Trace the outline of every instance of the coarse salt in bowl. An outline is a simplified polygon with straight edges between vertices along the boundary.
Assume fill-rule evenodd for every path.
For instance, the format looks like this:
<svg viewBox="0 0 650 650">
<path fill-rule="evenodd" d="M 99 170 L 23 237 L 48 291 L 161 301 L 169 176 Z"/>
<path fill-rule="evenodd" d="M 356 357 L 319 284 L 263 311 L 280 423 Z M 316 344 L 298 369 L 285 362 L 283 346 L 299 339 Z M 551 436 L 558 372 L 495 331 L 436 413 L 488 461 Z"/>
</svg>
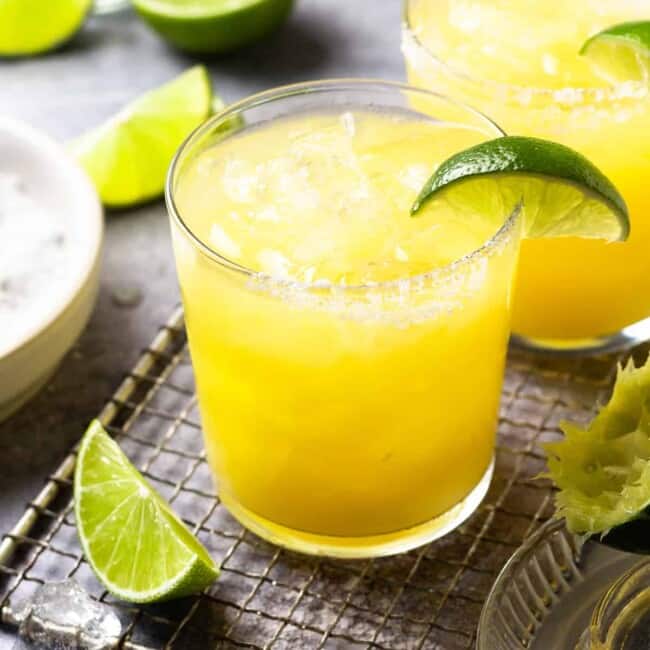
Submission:
<svg viewBox="0 0 650 650">
<path fill-rule="evenodd" d="M 0 118 L 0 223 L 0 422 L 23 404 L 45 384 L 83 329 L 92 311 L 97 293 L 103 234 L 103 216 L 100 201 L 89 179 L 62 147 L 47 136 L 24 124 L 10 119 Z"/>
</svg>

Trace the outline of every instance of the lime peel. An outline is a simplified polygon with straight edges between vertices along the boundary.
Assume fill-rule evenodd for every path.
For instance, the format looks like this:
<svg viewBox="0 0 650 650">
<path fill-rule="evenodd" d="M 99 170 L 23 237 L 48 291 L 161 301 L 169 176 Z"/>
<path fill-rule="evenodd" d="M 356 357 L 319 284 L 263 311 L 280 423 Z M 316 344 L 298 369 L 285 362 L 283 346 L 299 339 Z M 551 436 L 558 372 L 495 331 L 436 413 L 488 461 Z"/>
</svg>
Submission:
<svg viewBox="0 0 650 650">
<path fill-rule="evenodd" d="M 474 211 L 480 214 L 486 204 L 492 202 L 495 196 L 501 199 L 501 222 L 504 212 L 511 213 L 523 199 L 524 234 L 527 238 L 573 236 L 603 239 L 607 241 L 624 240 L 629 234 L 629 216 L 624 199 L 608 178 L 584 156 L 564 145 L 536 138 L 517 136 L 503 136 L 474 146 L 455 154 L 441 164 L 427 182 L 412 205 L 411 216 L 419 215 L 425 205 L 437 197 L 457 202 L 464 197 L 474 202 Z"/>
<path fill-rule="evenodd" d="M 175 515 L 168 504 L 145 480 L 98 421 L 94 420 L 84 435 L 79 449 L 74 480 L 74 503 L 78 534 L 85 556 L 97 577 L 110 593 L 123 600 L 136 603 L 156 602 L 182 597 L 200 592 L 215 580 L 220 572 L 206 550 Z"/>
<path fill-rule="evenodd" d="M 162 195 L 169 165 L 177 149 L 190 132 L 210 115 L 214 101 L 210 77 L 204 66 L 195 66 L 165 84 L 146 93 L 125 107 L 105 123 L 85 134 L 72 143 L 72 151 L 93 181 L 104 204 L 113 207 L 126 207 L 154 199 Z"/>
<path fill-rule="evenodd" d="M 559 490 L 556 494 L 556 516 L 564 518 L 570 531 L 579 534 L 606 536 L 612 529 L 632 521 L 650 518 L 646 510 L 650 505 L 650 358 L 642 367 L 636 368 L 632 360 L 618 369 L 616 382 L 609 402 L 601 408 L 590 424 L 585 428 L 564 421 L 560 425 L 566 437 L 562 440 L 545 444 L 549 471 L 546 476 L 554 481 Z"/>
<path fill-rule="evenodd" d="M 628 81 L 647 82 L 650 75 L 650 21 L 635 21 L 614 25 L 590 37 L 583 45 L 579 53 L 589 59 L 597 74 L 610 83 L 614 84 Z"/>
<path fill-rule="evenodd" d="M 134 8 L 147 23 L 171 44 L 182 50 L 194 53 L 225 53 L 253 43 L 262 38 L 281 25 L 288 17 L 294 4 L 294 0 L 190 0 L 133 0 Z"/>
<path fill-rule="evenodd" d="M 91 0 L 49 0 L 45 3 L 41 0 L 1 0 L 0 5 L 0 57 L 15 57 L 39 54 L 57 48 L 72 38 L 81 27 L 91 7 Z"/>
</svg>

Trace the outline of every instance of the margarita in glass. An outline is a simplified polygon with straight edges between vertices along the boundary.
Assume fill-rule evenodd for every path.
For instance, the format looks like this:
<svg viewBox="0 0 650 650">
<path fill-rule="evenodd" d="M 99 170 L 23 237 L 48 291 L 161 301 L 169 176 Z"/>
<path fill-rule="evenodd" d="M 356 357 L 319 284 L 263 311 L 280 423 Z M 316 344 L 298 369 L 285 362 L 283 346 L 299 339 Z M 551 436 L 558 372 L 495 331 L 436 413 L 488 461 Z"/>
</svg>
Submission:
<svg viewBox="0 0 650 650">
<path fill-rule="evenodd" d="M 411 219 L 408 209 L 437 164 L 459 150 L 499 135 L 498 129 L 481 115 L 433 94 L 392 84 L 324 82 L 268 93 L 237 105 L 199 130 L 183 148 L 172 169 L 168 191 L 175 251 L 209 459 L 218 481 L 219 494 L 234 515 L 255 532 L 279 544 L 303 551 L 353 557 L 399 552 L 442 535 L 468 516 L 485 493 L 491 473 L 496 422 L 509 326 L 510 292 L 519 244 L 519 220 L 504 213 L 498 221 L 463 212 L 444 200 L 423 219 Z M 410 108 L 417 97 L 427 116 Z M 229 134 L 219 126 L 236 124 L 241 128 Z"/>
<path fill-rule="evenodd" d="M 513 330 L 531 342 L 543 346 L 577 348 L 611 344 L 620 330 L 632 325 L 629 336 L 638 339 L 650 337 L 650 324 L 638 323 L 650 315 L 650 197 L 646 188 L 650 165 L 650 97 L 647 79 L 641 77 L 609 85 L 579 52 L 588 37 L 613 24 L 650 17 L 647 0 L 582 0 L 571 2 L 557 0 L 407 0 L 404 45 L 409 82 L 455 95 L 493 116 L 511 134 L 537 136 L 565 143 L 588 157 L 613 180 L 627 201 L 631 218 L 631 235 L 627 243 L 608 243 L 570 238 L 524 241 L 513 309 Z"/>
</svg>

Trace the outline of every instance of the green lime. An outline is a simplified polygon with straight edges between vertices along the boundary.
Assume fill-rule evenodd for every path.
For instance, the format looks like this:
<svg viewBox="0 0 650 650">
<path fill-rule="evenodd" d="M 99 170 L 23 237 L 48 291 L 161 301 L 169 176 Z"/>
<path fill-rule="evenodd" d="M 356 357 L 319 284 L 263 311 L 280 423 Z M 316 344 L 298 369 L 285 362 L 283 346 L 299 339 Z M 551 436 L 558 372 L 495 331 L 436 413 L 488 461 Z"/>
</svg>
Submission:
<svg viewBox="0 0 650 650">
<path fill-rule="evenodd" d="M 0 0 L 0 56 L 20 56 L 37 54 L 54 48 L 62 44 L 74 35 L 81 26 L 89 10 L 92 0 L 22 0 Z"/>
<path fill-rule="evenodd" d="M 181 522 L 160 495 L 156 493 L 128 460 L 115 441 L 108 436 L 99 422 L 95 420 L 90 425 L 81 442 L 74 477 L 74 498 L 77 529 L 85 556 L 96 575 L 109 592 L 126 601 L 140 603 L 168 600 L 199 592 L 215 581 L 219 570 L 205 549 Z"/>
<path fill-rule="evenodd" d="M 289 16 L 294 0 L 133 0 L 134 7 L 147 23 L 164 38 L 177 47 L 183 50 L 196 53 L 221 53 L 233 50 L 256 41 L 278 27 Z"/>
<path fill-rule="evenodd" d="M 162 194 L 169 165 L 177 149 L 188 134 L 210 115 L 213 98 L 209 76 L 204 66 L 195 66 L 166 84 L 143 95 L 102 125 L 77 139 L 72 146 L 73 151 L 94 182 L 104 204 L 115 207 L 125 207 L 158 197 Z"/>
<path fill-rule="evenodd" d="M 522 201 L 524 233 L 527 238 L 573 236 L 603 239 L 609 241 L 626 239 L 629 233 L 629 218 L 624 200 L 613 184 L 585 157 L 564 145 L 535 138 L 514 136 L 505 136 L 484 142 L 455 154 L 440 165 L 424 187 L 411 209 L 412 216 L 421 212 L 426 203 L 435 204 L 434 197 L 451 202 L 460 208 L 472 211 L 480 218 L 492 218 L 497 224 Z"/>
<path fill-rule="evenodd" d="M 596 72 L 608 82 L 614 84 L 626 81 L 632 81 L 647 82 L 650 78 L 650 21 L 622 23 L 606 29 L 588 39 L 581 48 L 580 53 L 588 58 L 592 63 Z"/>
<path fill-rule="evenodd" d="M 549 476 L 560 490 L 556 494 L 557 515 L 564 518 L 569 529 L 576 534 L 599 535 L 603 543 L 632 551 L 650 553 L 650 360 L 643 366 L 637 369 L 632 361 L 620 368 L 610 401 L 600 411 L 586 428 L 565 422 L 560 424 L 565 435 L 562 441 L 544 444 L 548 459 Z"/>
</svg>

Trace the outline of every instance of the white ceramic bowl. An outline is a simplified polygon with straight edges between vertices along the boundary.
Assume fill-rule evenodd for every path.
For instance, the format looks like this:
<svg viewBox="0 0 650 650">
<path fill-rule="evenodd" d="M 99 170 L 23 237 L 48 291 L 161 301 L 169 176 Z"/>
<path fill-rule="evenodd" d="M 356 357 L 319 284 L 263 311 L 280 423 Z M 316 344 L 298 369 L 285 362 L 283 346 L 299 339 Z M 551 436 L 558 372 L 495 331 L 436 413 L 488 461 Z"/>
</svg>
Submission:
<svg viewBox="0 0 650 650">
<path fill-rule="evenodd" d="M 21 179 L 32 199 L 55 218 L 60 219 L 73 239 L 66 253 L 66 280 L 59 288 L 58 297 L 17 335 L 3 342 L 0 331 L 0 421 L 6 418 L 37 392 L 48 380 L 65 354 L 77 339 L 89 319 L 97 296 L 103 232 L 103 212 L 98 196 L 89 179 L 63 147 L 44 134 L 22 123 L 0 117 L 0 174 L 15 174 Z"/>
</svg>

